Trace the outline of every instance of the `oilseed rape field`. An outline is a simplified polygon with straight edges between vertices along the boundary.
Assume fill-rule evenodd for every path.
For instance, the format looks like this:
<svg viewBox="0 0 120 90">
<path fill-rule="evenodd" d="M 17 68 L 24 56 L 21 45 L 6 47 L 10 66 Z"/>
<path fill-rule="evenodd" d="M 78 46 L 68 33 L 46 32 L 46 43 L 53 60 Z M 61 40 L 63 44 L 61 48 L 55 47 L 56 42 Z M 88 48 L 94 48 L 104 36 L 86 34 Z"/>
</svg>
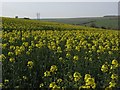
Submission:
<svg viewBox="0 0 120 90">
<path fill-rule="evenodd" d="M 65 90 L 74 89 L 81 90 L 85 89 L 97 90 L 101 89 L 110 90 L 114 90 L 120 88 L 120 56 L 119 58 L 120 48 L 119 49 L 120 40 L 119 31 L 115 30 L 106 30 L 102 29 L 71 25 L 67 24 L 40 21 L 34 20 L 16 19 L 10 18 L 2 18 L 2 53 L 0 56 L 2 64 L 2 83 L 0 83 L 0 86 L 4 89 L 8 88 L 17 89 L 27 88 L 28 90 L 41 88 L 43 90 L 47 89 L 54 90 Z"/>
</svg>

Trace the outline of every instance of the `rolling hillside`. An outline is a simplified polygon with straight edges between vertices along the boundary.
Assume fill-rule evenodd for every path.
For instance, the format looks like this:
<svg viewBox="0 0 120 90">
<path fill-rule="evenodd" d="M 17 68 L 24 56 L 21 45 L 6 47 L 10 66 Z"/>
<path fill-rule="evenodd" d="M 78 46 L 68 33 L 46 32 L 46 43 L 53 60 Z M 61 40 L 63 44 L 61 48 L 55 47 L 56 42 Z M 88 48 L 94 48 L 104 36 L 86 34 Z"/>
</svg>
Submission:
<svg viewBox="0 0 120 90">
<path fill-rule="evenodd" d="M 89 18 L 60 18 L 56 19 L 58 18 L 54 19 L 42 19 L 40 20 L 46 21 L 50 21 L 64 23 L 76 25 L 89 26 L 98 28 L 111 29 L 118 29 L 118 18 L 116 17 L 92 17 L 94 18 L 91 17 Z"/>
<path fill-rule="evenodd" d="M 120 37 L 117 30 L 113 30 L 94 28 L 89 27 L 66 24 L 53 22 L 49 22 L 34 20 L 19 19 L 9 18 L 3 18 L 3 24 L 2 22 L 3 29 L 2 34 L 2 54 L 0 54 L 2 70 L 0 69 L 2 72 L 0 79 L 3 83 L 0 83 L 0 88 L 13 90 L 20 89 L 20 90 L 24 88 L 28 90 L 35 90 L 33 89 L 40 90 L 38 89 L 45 90 L 66 90 L 70 88 L 73 90 L 98 90 L 102 89 L 109 90 L 117 90 L 120 86 L 120 59 L 119 54 L 120 52 L 119 47 L 119 43 Z"/>
</svg>

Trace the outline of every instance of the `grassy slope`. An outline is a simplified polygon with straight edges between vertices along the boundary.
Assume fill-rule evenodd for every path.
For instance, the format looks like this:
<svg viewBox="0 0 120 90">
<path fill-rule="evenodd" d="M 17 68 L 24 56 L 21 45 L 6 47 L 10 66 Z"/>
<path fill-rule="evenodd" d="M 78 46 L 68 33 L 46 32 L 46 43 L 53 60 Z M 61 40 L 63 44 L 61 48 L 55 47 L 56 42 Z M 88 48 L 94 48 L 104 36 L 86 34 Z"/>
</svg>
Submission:
<svg viewBox="0 0 120 90">
<path fill-rule="evenodd" d="M 1 50 L 2 44 L 2 38 L 1 40 L 2 36 L 2 31 L 0 31 L 0 55 L 2 52 L 2 48 Z M 2 72 L 1 74 L 2 70 L 2 64 L 0 64 L 0 80 L 3 80 L 2 79 Z M 0 59 L 1 59 L 1 58 L 0 57 Z M 1 82 L 2 81 L 0 81 L 0 82 Z"/>
<path fill-rule="evenodd" d="M 64 19 L 66 18 L 60 19 L 41 19 L 44 21 L 51 21 L 65 23 L 70 24 L 74 24 L 81 25 L 92 26 L 90 25 L 94 23 L 97 27 L 104 27 L 110 29 L 118 29 L 118 21 L 117 17 L 97 17 L 95 18 L 72 18 Z"/>
<path fill-rule="evenodd" d="M 11 29 L 10 25 L 15 25 L 15 27 L 12 27 L 13 29 L 17 27 L 16 24 L 18 25 L 18 29 L 22 30 L 21 29 L 21 28 L 24 29 L 23 27 L 25 27 L 25 28 L 29 26 L 28 30 L 29 29 L 36 29 L 34 30 L 38 29 L 39 26 L 42 27 L 47 25 L 48 27 L 57 27 L 55 26 L 60 27 L 64 26 L 64 28 L 68 30 L 69 28 L 67 27 L 73 28 L 71 29 L 76 29 L 81 30 L 82 29 L 83 30 L 85 28 L 85 31 L 87 29 L 88 30 L 92 29 L 93 31 L 93 28 L 88 28 L 79 26 L 70 25 L 64 24 L 55 23 L 49 22 L 45 22 L 33 20 L 29 20 L 17 19 L 9 19 L 8 21 L 8 18 L 5 22 L 5 24 L 6 28 L 10 28 Z M 95 29 L 97 31 L 102 29 Z M 46 28 L 45 26 L 44 29 Z M 4 26 L 3 28 L 5 28 Z M 58 28 L 54 28 L 56 29 Z"/>
<path fill-rule="evenodd" d="M 3 22 L 3 29 L 5 30 L 9 30 L 7 29 L 11 30 L 15 30 L 17 27 L 17 30 L 22 30 L 26 29 L 33 30 L 87 30 L 85 31 L 92 30 L 98 30 L 96 31 L 102 30 L 106 30 L 104 29 L 97 29 L 99 28 L 95 29 L 97 28 L 86 27 L 81 25 L 81 26 L 67 24 L 63 23 L 53 22 L 42 21 L 41 19 L 41 21 L 37 20 L 29 20 L 21 19 L 7 18 L 2 18 Z M 10 27 L 13 26 L 15 27 Z"/>
<path fill-rule="evenodd" d="M 2 38 L 1 40 L 2 36 L 2 31 L 0 31 L 0 49 L 2 45 Z"/>
</svg>

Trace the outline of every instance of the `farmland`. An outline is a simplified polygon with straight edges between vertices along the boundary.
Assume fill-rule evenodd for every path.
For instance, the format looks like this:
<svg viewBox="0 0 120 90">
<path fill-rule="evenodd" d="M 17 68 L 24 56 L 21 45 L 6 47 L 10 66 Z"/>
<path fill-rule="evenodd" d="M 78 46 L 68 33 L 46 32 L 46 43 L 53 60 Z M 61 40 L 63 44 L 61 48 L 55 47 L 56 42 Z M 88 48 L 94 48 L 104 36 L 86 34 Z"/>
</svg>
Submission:
<svg viewBox="0 0 120 90">
<path fill-rule="evenodd" d="M 58 22 L 63 23 L 75 25 L 80 25 L 90 27 L 102 28 L 109 29 L 113 29 L 117 30 L 118 28 L 118 17 L 117 16 L 115 17 L 87 17 L 81 18 L 83 17 L 79 18 L 60 18 L 46 19 L 42 19 L 40 20 L 47 21 Z"/>
<path fill-rule="evenodd" d="M 1 84 L 2 88 L 25 88 L 29 89 L 39 88 L 44 89 L 48 88 L 54 90 L 65 90 L 70 88 L 73 89 L 93 89 L 97 90 L 98 89 L 103 88 L 107 90 L 120 88 L 120 59 L 119 54 L 120 52 L 119 47 L 119 43 L 120 36 L 118 35 L 120 31 L 114 30 L 109 30 L 79 26 L 72 25 L 52 22 L 48 22 L 33 20 L 16 19 L 10 18 L 2 18 L 3 23 L 2 42 L 2 52 L 1 56 L 2 60 L 1 59 L 2 65 L 2 82 Z"/>
</svg>

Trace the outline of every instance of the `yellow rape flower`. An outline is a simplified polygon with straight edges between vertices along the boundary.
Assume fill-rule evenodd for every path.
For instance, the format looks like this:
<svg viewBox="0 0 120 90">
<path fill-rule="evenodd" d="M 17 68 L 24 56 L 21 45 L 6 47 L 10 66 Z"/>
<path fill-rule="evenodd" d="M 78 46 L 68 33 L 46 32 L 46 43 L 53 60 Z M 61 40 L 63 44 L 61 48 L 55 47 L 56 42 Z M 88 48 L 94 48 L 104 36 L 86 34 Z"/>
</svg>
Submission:
<svg viewBox="0 0 120 90">
<path fill-rule="evenodd" d="M 103 66 L 102 64 L 101 71 L 106 72 L 107 72 L 109 68 L 108 69 L 108 65 L 104 64 Z"/>
<path fill-rule="evenodd" d="M 71 56 L 70 53 L 67 53 L 66 56 L 68 58 Z"/>
<path fill-rule="evenodd" d="M 57 52 L 62 53 L 61 47 L 57 47 Z"/>
<path fill-rule="evenodd" d="M 80 80 L 80 77 L 74 77 L 74 81 L 76 82 Z"/>
<path fill-rule="evenodd" d="M 11 62 L 15 62 L 15 58 L 10 58 L 9 61 Z"/>
<path fill-rule="evenodd" d="M 50 69 L 50 72 L 54 72 L 58 70 L 57 66 L 56 65 L 52 65 Z"/>
<path fill-rule="evenodd" d="M 6 58 L 4 54 L 1 54 L 0 56 L 0 60 L 1 62 L 5 60 Z"/>
<path fill-rule="evenodd" d="M 96 86 L 94 78 L 88 78 L 86 81 L 86 85 L 89 86 L 90 86 L 94 89 Z"/>
<path fill-rule="evenodd" d="M 7 46 L 7 44 L 2 44 L 2 48 L 5 49 Z"/>
<path fill-rule="evenodd" d="M 0 88 L 4 87 L 3 86 L 3 83 L 0 83 Z"/>
<path fill-rule="evenodd" d="M 8 78 L 7 80 L 6 78 L 4 81 L 5 84 L 9 82 Z"/>
<path fill-rule="evenodd" d="M 84 89 L 90 89 L 90 86 L 82 85 L 84 86 L 80 86 L 79 89 L 83 88 Z"/>
<path fill-rule="evenodd" d="M 86 81 L 88 78 L 91 78 L 91 75 L 89 74 L 85 74 L 84 80 Z"/>
<path fill-rule="evenodd" d="M 116 86 L 116 83 L 113 79 L 110 83 L 109 81 L 109 87 L 111 88 Z"/>
<path fill-rule="evenodd" d="M 15 54 L 12 52 L 8 52 L 8 56 L 13 56 Z"/>
<path fill-rule="evenodd" d="M 27 53 L 25 54 L 30 55 L 30 52 L 28 51 L 25 52 Z"/>
<path fill-rule="evenodd" d="M 57 83 L 63 82 L 62 81 L 62 79 L 60 77 L 58 80 L 57 78 Z"/>
<path fill-rule="evenodd" d="M 74 79 L 74 81 L 76 81 L 80 80 L 82 76 L 81 75 L 79 72 L 75 72 L 73 75 Z"/>
<path fill-rule="evenodd" d="M 61 57 L 58 59 L 61 61 L 64 59 Z"/>
<path fill-rule="evenodd" d="M 44 71 L 44 76 L 46 77 L 51 76 L 50 71 L 46 71 L 45 73 Z"/>
<path fill-rule="evenodd" d="M 112 74 L 111 77 L 112 79 L 116 79 L 117 80 L 118 79 L 118 75 L 116 74 Z"/>
<path fill-rule="evenodd" d="M 15 46 L 10 46 L 11 51 L 12 50 L 15 50 Z"/>
<path fill-rule="evenodd" d="M 52 82 L 49 84 L 49 88 L 53 88 L 56 84 L 55 82 Z"/>
<path fill-rule="evenodd" d="M 76 45 L 75 50 L 80 51 L 80 47 L 78 45 L 77 47 Z"/>
<path fill-rule="evenodd" d="M 85 81 L 86 83 L 86 85 L 90 85 L 94 83 L 94 78 L 89 78 Z"/>
<path fill-rule="evenodd" d="M 72 58 L 77 61 L 79 58 L 77 55 Z"/>
<path fill-rule="evenodd" d="M 110 55 L 113 54 L 112 51 L 108 51 L 108 52 Z"/>
<path fill-rule="evenodd" d="M 25 41 L 25 38 L 23 36 L 21 40 L 24 41 Z"/>
<path fill-rule="evenodd" d="M 44 84 L 42 82 L 39 86 L 40 88 L 44 86 Z"/>
<path fill-rule="evenodd" d="M 113 61 L 112 59 L 112 65 L 114 65 L 116 67 L 120 66 L 119 65 L 118 61 L 114 59 Z"/>
<path fill-rule="evenodd" d="M 60 90 L 60 86 L 54 85 L 52 89 L 53 90 Z"/>
<path fill-rule="evenodd" d="M 30 68 L 34 67 L 33 66 L 33 61 L 28 61 L 27 66 Z"/>
<path fill-rule="evenodd" d="M 16 55 L 20 55 L 21 54 L 21 50 L 20 49 L 16 49 L 15 52 Z"/>
<path fill-rule="evenodd" d="M 27 42 L 23 42 L 23 45 L 26 47 L 28 47 L 29 43 Z"/>
<path fill-rule="evenodd" d="M 75 72 L 73 75 L 73 77 L 81 77 L 81 74 L 79 72 Z"/>
</svg>

